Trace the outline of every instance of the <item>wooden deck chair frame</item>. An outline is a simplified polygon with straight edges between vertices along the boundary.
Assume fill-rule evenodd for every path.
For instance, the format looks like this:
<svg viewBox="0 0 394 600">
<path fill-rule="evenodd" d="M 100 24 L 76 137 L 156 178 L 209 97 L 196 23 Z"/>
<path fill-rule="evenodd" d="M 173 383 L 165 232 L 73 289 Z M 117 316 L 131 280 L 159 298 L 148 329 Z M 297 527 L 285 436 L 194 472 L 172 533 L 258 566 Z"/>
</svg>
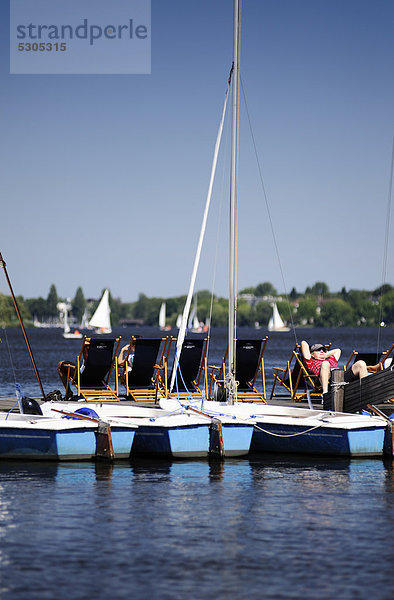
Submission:
<svg viewBox="0 0 394 600">
<path fill-rule="evenodd" d="M 209 341 L 209 337 L 203 339 L 203 343 L 199 367 L 196 379 L 192 381 L 194 388 L 193 390 L 174 390 L 170 393 L 167 374 L 168 370 L 167 366 L 164 370 L 164 374 L 162 384 L 162 392 L 166 398 L 172 397 L 183 398 L 190 398 L 197 399 L 202 397 L 203 388 L 205 392 L 205 397 L 207 397 L 207 390 L 208 386 L 207 375 L 207 354 Z M 166 366 L 168 363 L 169 352 L 167 353 Z M 201 379 L 204 372 L 203 386 L 201 383 Z M 171 337 L 172 342 L 176 341 L 177 338 Z M 201 339 L 200 337 L 195 339 Z"/>
<path fill-rule="evenodd" d="M 261 345 L 259 357 L 256 370 L 252 380 L 247 382 L 250 387 L 250 391 L 237 391 L 237 401 L 251 401 L 263 403 L 266 403 L 266 387 L 265 372 L 264 357 L 263 357 L 268 340 L 268 336 L 261 339 Z M 220 368 L 214 365 L 210 365 L 211 371 L 210 379 L 207 398 L 212 399 L 214 384 L 224 384 L 226 373 L 226 362 L 228 354 L 228 345 L 223 357 L 221 366 Z M 262 380 L 262 392 L 258 391 L 255 385 L 259 372 L 261 372 Z M 216 375 L 216 369 L 220 369 L 217 376 Z"/>
<path fill-rule="evenodd" d="M 380 358 L 377 354 L 377 359 L 374 365 L 367 365 L 367 369 L 371 372 L 377 372 L 383 370 L 385 361 L 389 358 L 394 349 L 394 343 L 392 343 L 389 349 L 381 353 Z M 346 371 L 352 361 L 354 356 L 354 362 L 360 359 L 357 357 L 361 354 L 361 360 L 363 360 L 363 353 L 353 350 L 344 368 Z"/>
<path fill-rule="evenodd" d="M 273 367 L 274 371 L 274 380 L 270 395 L 271 400 L 275 395 L 275 388 L 277 382 L 287 390 L 294 401 L 301 401 L 307 399 L 308 395 L 307 390 L 299 391 L 299 387 L 304 383 L 306 389 L 309 385 L 311 389 L 309 392 L 310 398 L 321 398 L 322 392 L 320 388 L 320 382 L 318 377 L 310 373 L 304 364 L 300 355 L 300 344 L 296 344 L 287 363 L 285 368 Z M 331 343 L 325 346 L 328 350 L 331 346 Z M 296 367 L 298 372 L 294 373 Z"/>
<path fill-rule="evenodd" d="M 154 372 L 152 379 L 152 387 L 143 389 L 135 389 L 129 386 L 129 379 L 127 369 L 128 360 L 131 350 L 131 346 L 136 343 L 139 338 L 135 336 L 132 336 L 127 354 L 125 358 L 125 367 L 122 376 L 122 381 L 126 388 L 126 393 L 127 397 L 135 401 L 153 401 L 157 403 L 159 384 L 161 377 L 163 376 L 161 372 L 166 370 L 166 359 L 168 356 L 170 350 L 172 338 L 168 336 L 161 338 L 162 350 L 159 358 L 153 366 Z"/>
<path fill-rule="evenodd" d="M 115 338 L 114 343 L 113 359 L 104 383 L 105 383 L 105 388 L 101 389 L 88 389 L 81 386 L 81 374 L 80 370 L 84 347 L 93 339 L 85 336 L 82 345 L 80 353 L 77 359 L 77 379 L 76 383 L 77 389 L 77 395 L 82 397 L 87 401 L 95 402 L 108 401 L 116 402 L 119 401 L 118 391 L 119 393 L 118 384 L 118 364 L 117 355 L 121 338 L 122 337 Z M 109 381 L 114 367 L 115 369 L 115 389 L 111 388 Z"/>
</svg>

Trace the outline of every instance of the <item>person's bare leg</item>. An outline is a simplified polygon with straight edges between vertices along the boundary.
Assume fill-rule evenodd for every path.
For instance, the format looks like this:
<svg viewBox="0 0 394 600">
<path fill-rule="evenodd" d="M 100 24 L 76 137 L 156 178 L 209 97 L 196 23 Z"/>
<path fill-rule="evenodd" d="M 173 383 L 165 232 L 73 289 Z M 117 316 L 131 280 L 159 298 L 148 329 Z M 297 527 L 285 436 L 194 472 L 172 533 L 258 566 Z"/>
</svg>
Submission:
<svg viewBox="0 0 394 600">
<path fill-rule="evenodd" d="M 360 379 L 368 375 L 368 370 L 365 361 L 361 360 L 359 360 L 352 365 L 352 371 L 354 375 L 359 377 Z"/>
<path fill-rule="evenodd" d="M 330 363 L 327 361 L 323 361 L 321 366 L 319 375 L 320 381 L 322 386 L 323 394 L 327 392 L 328 390 L 328 386 L 331 372 Z"/>
</svg>

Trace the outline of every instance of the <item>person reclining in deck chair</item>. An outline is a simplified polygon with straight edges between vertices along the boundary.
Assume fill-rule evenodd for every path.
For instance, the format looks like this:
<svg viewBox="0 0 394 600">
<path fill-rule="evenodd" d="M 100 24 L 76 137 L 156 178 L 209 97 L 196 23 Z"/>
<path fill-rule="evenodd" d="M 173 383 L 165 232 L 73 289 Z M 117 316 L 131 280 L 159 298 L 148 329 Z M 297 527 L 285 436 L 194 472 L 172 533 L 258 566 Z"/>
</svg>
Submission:
<svg viewBox="0 0 394 600">
<path fill-rule="evenodd" d="M 77 364 L 69 361 L 64 360 L 59 362 L 57 367 L 59 376 L 66 390 L 65 396 L 65 400 L 72 399 L 73 393 L 69 386 L 69 378 L 74 379 L 76 375 Z M 82 373 L 85 366 L 85 362 L 87 358 L 89 344 L 87 341 L 84 346 L 80 369 L 80 373 Z"/>
<path fill-rule="evenodd" d="M 118 357 L 118 364 L 119 368 L 124 368 L 127 354 L 130 348 L 130 354 L 129 352 L 127 370 L 129 372 L 132 370 L 135 351 L 135 344 L 129 345 L 131 344 L 126 344 L 120 351 Z M 141 335 L 135 335 L 133 339 L 141 338 Z"/>
<path fill-rule="evenodd" d="M 341 353 L 339 348 L 327 351 L 323 345 L 319 343 L 315 343 L 310 346 L 306 341 L 301 341 L 301 351 L 306 365 L 309 371 L 319 377 L 322 387 L 323 395 L 327 392 L 332 370 L 339 369 L 338 363 Z M 351 368 L 344 372 L 344 382 L 349 382 L 358 378 L 362 378 L 369 375 L 365 361 L 359 360 L 353 364 Z"/>
</svg>

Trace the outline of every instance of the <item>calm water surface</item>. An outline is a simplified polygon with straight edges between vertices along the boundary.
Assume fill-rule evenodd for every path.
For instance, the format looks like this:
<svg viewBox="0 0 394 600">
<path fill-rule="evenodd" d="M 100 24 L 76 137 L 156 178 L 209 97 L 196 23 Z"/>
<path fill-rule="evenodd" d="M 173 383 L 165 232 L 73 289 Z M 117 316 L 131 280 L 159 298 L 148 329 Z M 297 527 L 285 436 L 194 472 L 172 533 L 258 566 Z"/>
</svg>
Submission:
<svg viewBox="0 0 394 600">
<path fill-rule="evenodd" d="M 393 581 L 394 481 L 392 464 L 377 460 L 307 461 L 276 457 L 269 459 L 229 460 L 222 464 L 195 462 L 118 464 L 114 466 L 87 464 L 36 464 L 0 463 L 0 597 L 18 599 L 158 598 L 162 599 L 261 598 L 269 599 L 292 598 L 313 599 L 392 598 Z"/>
<path fill-rule="evenodd" d="M 81 463 L 50 464 L 0 462 L 0 599 L 7 599 L 169 599 L 335 599 L 392 599 L 394 586 L 394 471 L 392 461 L 307 459 L 275 456 L 226 461 L 222 464 L 196 461 L 171 463 L 144 461 L 112 465 Z M 0 395 L 14 394 L 14 380 L 20 381 L 28 395 L 40 395 L 19 331 L 2 331 L 0 349 Z M 59 330 L 33 330 L 29 335 L 46 392 L 60 388 L 56 373 L 57 360 L 75 358 L 81 341 L 64 341 Z M 342 330 L 298 331 L 298 338 L 333 343 L 347 356 L 354 347 L 364 350 L 376 350 L 376 333 L 369 330 Z M 271 335 L 266 353 L 267 379 L 273 365 L 281 365 L 288 357 L 294 341 L 292 334 Z M 225 334 L 219 331 L 212 348 L 211 363 L 219 360 L 225 345 Z M 392 342 L 392 331 L 385 330 L 381 350 Z M 149 330 L 143 334 L 155 338 L 159 331 Z M 241 332 L 246 337 L 256 337 L 256 331 Z M 132 332 L 122 329 L 122 334 L 127 340 Z"/>
</svg>

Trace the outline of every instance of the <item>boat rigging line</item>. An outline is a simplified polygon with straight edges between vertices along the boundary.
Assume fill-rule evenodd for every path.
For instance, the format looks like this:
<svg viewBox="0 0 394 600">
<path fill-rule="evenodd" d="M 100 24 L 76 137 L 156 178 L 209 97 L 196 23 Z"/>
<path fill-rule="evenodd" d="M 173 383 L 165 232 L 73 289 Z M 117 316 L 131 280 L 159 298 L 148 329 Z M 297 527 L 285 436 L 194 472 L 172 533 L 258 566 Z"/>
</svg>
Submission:
<svg viewBox="0 0 394 600">
<path fill-rule="evenodd" d="M 394 135 L 393 137 L 390 174 L 389 185 L 388 197 L 387 202 L 386 217 L 385 236 L 383 256 L 382 272 L 381 287 L 386 283 L 388 250 L 390 224 L 391 212 L 392 192 L 394 169 Z M 382 314 L 382 308 L 383 310 L 381 299 L 382 292 L 381 291 L 379 302 L 379 313 L 378 328 L 377 351 L 377 356 L 379 355 L 380 349 L 381 332 Z"/>
<path fill-rule="evenodd" d="M 279 267 L 283 287 L 288 309 L 289 317 L 296 344 L 298 344 L 298 340 L 295 327 L 285 280 L 284 274 L 274 227 L 264 181 L 262 171 L 254 135 L 249 111 L 242 79 L 241 77 L 241 86 L 245 107 L 247 117 L 251 136 L 254 151 L 258 169 L 260 181 L 264 198 L 271 232 Z"/>
<path fill-rule="evenodd" d="M 5 275 L 11 294 L 14 305 L 22 331 L 29 354 L 36 376 L 37 380 L 39 384 L 43 400 L 45 400 L 45 395 L 40 377 L 38 371 L 34 358 L 27 335 L 15 296 L 12 287 L 11 282 L 8 275 L 5 262 L 0 251 L 0 267 L 3 268 Z"/>
</svg>

